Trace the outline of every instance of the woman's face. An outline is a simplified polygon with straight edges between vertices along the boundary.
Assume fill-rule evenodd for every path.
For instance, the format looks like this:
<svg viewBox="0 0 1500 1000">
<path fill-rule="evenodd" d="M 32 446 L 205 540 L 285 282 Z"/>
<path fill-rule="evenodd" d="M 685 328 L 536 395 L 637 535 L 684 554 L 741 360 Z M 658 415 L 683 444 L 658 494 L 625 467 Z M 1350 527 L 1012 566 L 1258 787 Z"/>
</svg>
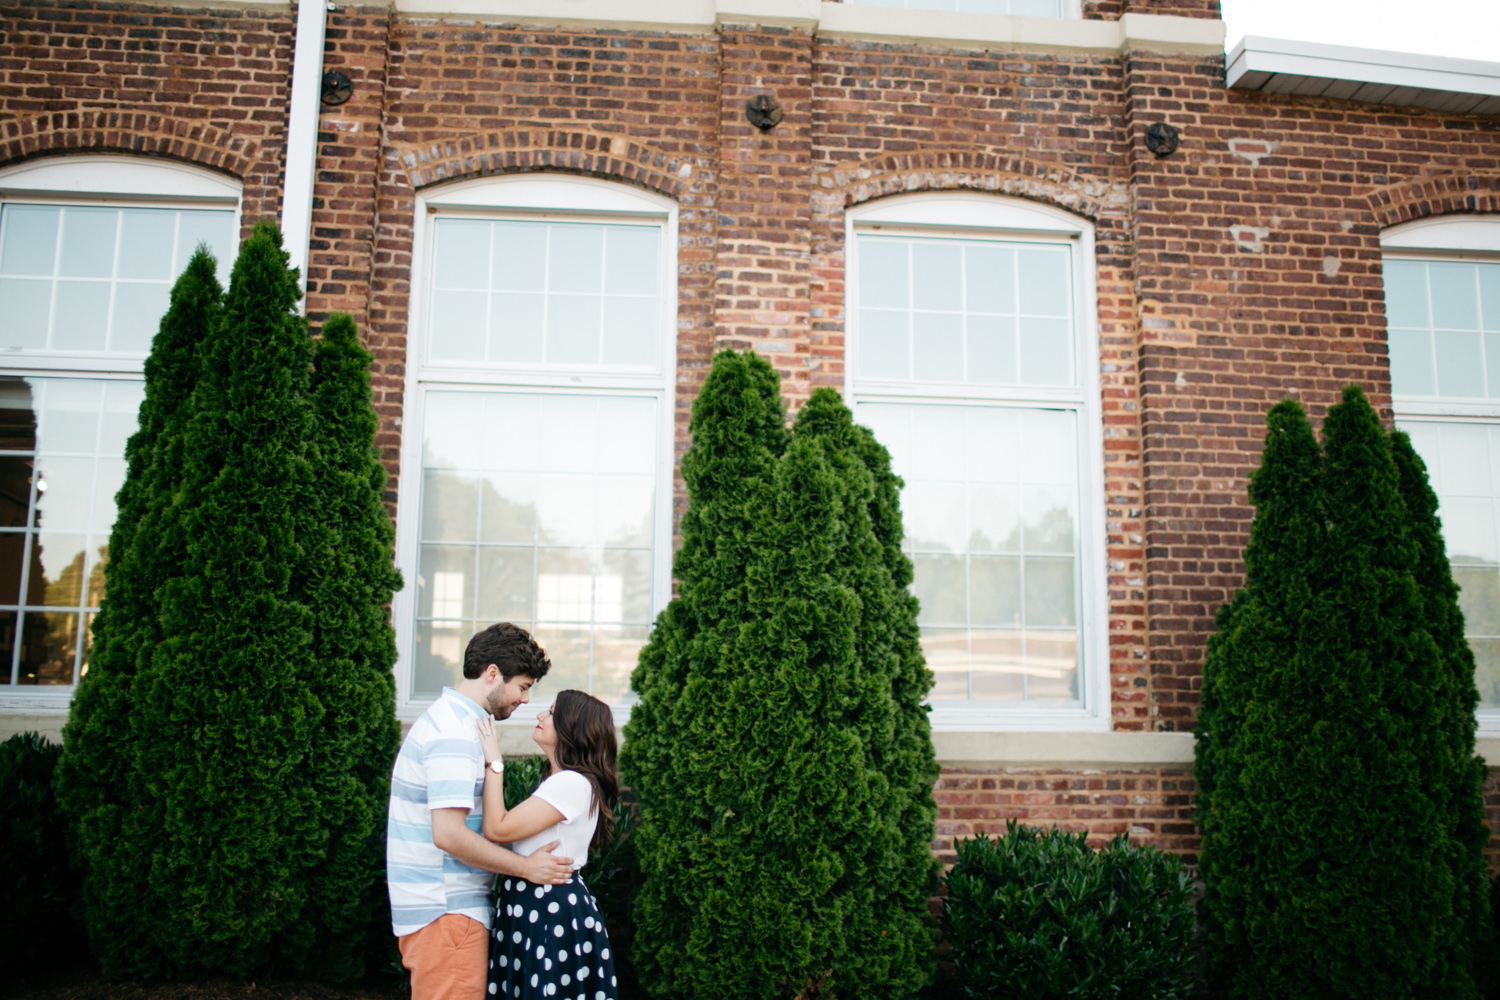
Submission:
<svg viewBox="0 0 1500 1000">
<path fill-rule="evenodd" d="M 537 724 L 532 735 L 534 742 L 545 751 L 551 751 L 556 748 L 557 736 L 553 720 L 554 704 L 539 712 Z"/>
</svg>

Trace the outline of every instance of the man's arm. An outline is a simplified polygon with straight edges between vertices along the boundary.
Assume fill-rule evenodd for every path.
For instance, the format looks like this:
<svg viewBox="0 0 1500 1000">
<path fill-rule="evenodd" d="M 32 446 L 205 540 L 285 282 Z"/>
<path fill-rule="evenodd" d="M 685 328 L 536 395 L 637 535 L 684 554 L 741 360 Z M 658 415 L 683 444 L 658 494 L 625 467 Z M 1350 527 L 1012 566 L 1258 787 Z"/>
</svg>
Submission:
<svg viewBox="0 0 1500 1000">
<path fill-rule="evenodd" d="M 485 839 L 466 825 L 467 810 L 460 808 L 441 808 L 430 811 L 434 845 L 464 864 L 483 870 L 523 878 L 535 884 L 563 884 L 573 876 L 572 859 L 555 857 L 549 852 L 558 845 L 556 841 L 524 857 Z"/>
</svg>

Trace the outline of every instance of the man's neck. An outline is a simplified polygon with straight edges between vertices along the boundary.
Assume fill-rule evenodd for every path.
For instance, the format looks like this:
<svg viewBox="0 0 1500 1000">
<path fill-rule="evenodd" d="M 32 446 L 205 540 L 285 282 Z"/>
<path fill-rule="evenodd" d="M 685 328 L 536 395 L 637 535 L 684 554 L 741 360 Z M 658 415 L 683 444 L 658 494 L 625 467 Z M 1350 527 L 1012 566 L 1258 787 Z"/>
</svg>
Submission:
<svg viewBox="0 0 1500 1000">
<path fill-rule="evenodd" d="M 465 678 L 454 685 L 455 690 L 484 708 L 487 690 L 481 679 L 471 679 Z"/>
</svg>

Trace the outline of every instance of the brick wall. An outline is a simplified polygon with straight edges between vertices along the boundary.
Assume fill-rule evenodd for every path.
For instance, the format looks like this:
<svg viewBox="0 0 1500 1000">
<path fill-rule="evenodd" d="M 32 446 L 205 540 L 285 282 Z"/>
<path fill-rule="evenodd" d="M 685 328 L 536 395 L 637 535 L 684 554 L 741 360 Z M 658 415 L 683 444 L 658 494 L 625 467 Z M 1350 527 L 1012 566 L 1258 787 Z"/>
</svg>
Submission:
<svg viewBox="0 0 1500 1000">
<path fill-rule="evenodd" d="M 208 9 L 192 10 L 157 6 L 80 2 L 43 4 L 0 1 L 0 164 L 70 150 L 146 153 L 188 160 L 243 179 L 246 232 L 256 219 L 278 215 L 293 26 L 292 16 L 285 10 Z"/>
<path fill-rule="evenodd" d="M 794 405 L 819 385 L 841 386 L 844 373 L 844 214 L 849 207 L 907 191 L 961 190 L 1003 192 L 1071 210 L 1095 226 L 1103 418 L 1112 713 L 1117 730 L 1188 729 L 1194 717 L 1204 641 L 1215 610 L 1238 586 L 1249 519 L 1245 479 L 1258 460 L 1264 410 L 1291 391 L 1319 418 L 1345 382 L 1361 381 L 1390 415 L 1378 238 L 1381 227 L 1439 212 L 1500 211 L 1500 122 L 1488 119 L 1308 98 L 1250 95 L 1224 90 L 1222 58 L 999 54 L 813 38 L 802 32 L 730 25 L 718 33 L 535 31 L 501 23 L 441 23 L 391 15 L 389 7 L 342 6 L 329 14 L 325 62 L 354 80 L 354 98 L 322 115 L 308 285 L 314 323 L 336 308 L 354 313 L 377 357 L 374 379 L 394 506 L 401 428 L 416 191 L 451 178 L 554 169 L 626 183 L 674 198 L 680 207 L 676 447 L 686 448 L 688 413 L 716 346 L 752 345 L 774 360 Z M 194 161 L 245 181 L 245 221 L 277 214 L 294 20 L 288 11 L 0 1 L 0 164 L 72 150 L 127 151 Z M 1102 838 L 1124 824 L 1188 854 L 1183 775 L 945 772 L 943 838 L 1003 821 L 1007 810 L 1080 824 Z M 1217 17 L 1215 0 L 1085 0 L 1085 17 L 1110 19 L 1128 12 Z M 769 92 L 782 104 L 783 123 L 763 135 L 744 118 L 745 100 Z M 1161 160 L 1145 149 L 1144 129 L 1158 121 L 1181 129 L 1181 149 Z M 1500 821 L 1500 785 L 1489 803 Z M 679 479 L 674 513 L 687 502 Z"/>
</svg>

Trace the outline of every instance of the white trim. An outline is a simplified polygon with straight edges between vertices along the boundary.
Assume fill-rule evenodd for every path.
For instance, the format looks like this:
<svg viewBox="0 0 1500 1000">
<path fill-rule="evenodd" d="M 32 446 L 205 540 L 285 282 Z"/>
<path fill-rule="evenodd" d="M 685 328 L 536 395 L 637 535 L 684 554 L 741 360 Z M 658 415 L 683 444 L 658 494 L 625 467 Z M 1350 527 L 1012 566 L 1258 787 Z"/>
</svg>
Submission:
<svg viewBox="0 0 1500 1000">
<path fill-rule="evenodd" d="M 323 0 L 301 0 L 297 13 L 292 85 L 288 116 L 281 223 L 284 246 L 289 255 L 289 266 L 298 270 L 300 287 L 305 293 L 310 252 L 311 221 L 317 159 L 319 118 L 321 107 L 322 73 L 328 6 Z M 305 312 L 305 297 L 298 302 L 299 311 Z"/>
<path fill-rule="evenodd" d="M 239 182 L 220 174 L 157 157 L 79 153 L 33 160 L 0 169 L 0 198 L 54 201 L 80 200 L 105 204 L 115 201 L 157 201 L 183 207 L 186 202 L 239 206 L 242 187 Z"/>
<path fill-rule="evenodd" d="M 414 216 L 411 283 L 407 328 L 407 352 L 396 535 L 396 558 L 407 584 L 393 599 L 392 617 L 397 633 L 398 662 L 395 669 L 398 718 L 408 722 L 417 719 L 432 700 L 415 698 L 411 693 L 421 484 L 422 424 L 426 393 L 432 389 L 486 391 L 509 388 L 525 391 L 594 396 L 609 395 L 649 396 L 658 400 L 657 497 L 653 528 L 652 621 L 670 600 L 678 299 L 678 205 L 673 201 L 620 183 L 553 173 L 532 173 L 456 182 L 417 192 Z M 445 215 L 534 219 L 549 218 L 650 221 L 662 227 L 658 298 L 661 304 L 656 371 L 551 366 L 459 367 L 427 365 L 424 359 L 429 283 L 431 229 L 436 218 Z M 539 705 L 522 705 L 512 717 L 519 722 L 534 721 Z M 614 707 L 617 725 L 629 719 L 629 704 Z"/>
<path fill-rule="evenodd" d="M 1400 257 L 1409 255 L 1425 258 L 1436 256 L 1450 257 L 1467 255 L 1484 259 L 1500 258 L 1500 214 L 1434 216 L 1394 226 L 1381 231 L 1380 241 L 1383 255 Z"/>
<path fill-rule="evenodd" d="M 1490 114 L 1500 111 L 1500 63 L 1251 36 L 1247 36 L 1227 55 L 1226 86 L 1236 89 L 1323 96 L 1376 103 L 1420 106 L 1461 113 Z"/>
<path fill-rule="evenodd" d="M 1224 50 L 1224 25 L 1222 20 L 1128 13 L 1115 21 L 1082 20 L 1080 0 L 1064 0 L 1065 15 L 1059 18 L 909 10 L 804 0 L 457 0 L 393 0 L 397 12 L 423 18 L 492 22 L 531 28 L 571 28 L 637 29 L 706 34 L 730 25 L 766 26 L 804 30 L 831 39 L 971 50 L 1117 54 L 1138 51 L 1220 56 Z"/>
<path fill-rule="evenodd" d="M 1111 728 L 1104 478 L 1103 421 L 1099 366 L 1098 313 L 1093 230 L 1087 221 L 1060 209 L 998 195 L 935 192 L 886 198 L 848 209 L 845 214 L 845 397 L 852 409 L 859 402 L 969 401 L 1067 407 L 1078 412 L 1079 555 L 1081 656 L 1084 665 L 1080 708 L 1020 707 L 1004 702 L 934 701 L 931 717 L 934 733 L 970 733 L 1107 731 Z M 858 379 L 858 232 L 904 232 L 920 236 L 946 235 L 963 238 L 1002 238 L 1009 242 L 1071 243 L 1075 319 L 1076 388 L 996 388 L 965 383 L 929 385 Z"/>
</svg>

